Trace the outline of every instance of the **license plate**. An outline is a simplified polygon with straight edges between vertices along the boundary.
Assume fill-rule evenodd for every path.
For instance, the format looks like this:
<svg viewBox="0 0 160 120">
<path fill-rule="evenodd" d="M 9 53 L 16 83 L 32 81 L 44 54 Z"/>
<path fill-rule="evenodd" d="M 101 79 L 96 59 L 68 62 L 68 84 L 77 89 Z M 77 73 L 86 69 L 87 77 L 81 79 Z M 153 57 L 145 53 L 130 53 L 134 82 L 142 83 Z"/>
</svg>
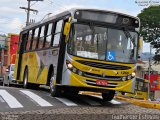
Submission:
<svg viewBox="0 0 160 120">
<path fill-rule="evenodd" d="M 108 85 L 108 81 L 102 80 L 96 80 L 96 84 L 98 85 L 107 86 Z"/>
</svg>

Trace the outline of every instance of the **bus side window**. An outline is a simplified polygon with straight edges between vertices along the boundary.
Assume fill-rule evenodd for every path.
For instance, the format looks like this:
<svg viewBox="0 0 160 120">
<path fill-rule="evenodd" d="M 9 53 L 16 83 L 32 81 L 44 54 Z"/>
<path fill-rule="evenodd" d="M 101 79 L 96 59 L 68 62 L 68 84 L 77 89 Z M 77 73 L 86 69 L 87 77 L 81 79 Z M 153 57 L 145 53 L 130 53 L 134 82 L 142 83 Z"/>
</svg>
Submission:
<svg viewBox="0 0 160 120">
<path fill-rule="evenodd" d="M 18 44 L 19 48 L 18 46 L 18 54 L 21 50 L 22 53 L 25 49 L 26 47 L 26 42 L 28 39 L 28 32 L 23 32 L 25 33 L 22 33 Z"/>
<path fill-rule="evenodd" d="M 28 40 L 26 42 L 26 48 L 25 49 L 26 51 L 30 49 L 31 40 L 32 40 L 33 31 L 31 30 L 29 31 Z"/>
<path fill-rule="evenodd" d="M 47 33 L 45 43 L 45 48 L 46 48 L 50 47 L 52 36 L 52 29 L 53 23 L 48 24 L 50 25 L 46 25 L 48 26 L 47 29 Z"/>
<path fill-rule="evenodd" d="M 38 40 L 38 38 L 39 28 L 36 28 L 34 34 L 33 40 L 31 48 L 33 50 L 37 49 L 36 48 L 36 44 Z"/>
<path fill-rule="evenodd" d="M 45 25 L 41 27 L 41 31 L 40 35 L 38 48 L 43 48 L 44 37 L 45 33 Z"/>
<path fill-rule="evenodd" d="M 56 25 L 56 27 L 54 37 L 53 46 L 59 46 L 59 43 L 62 31 L 63 20 L 59 20 Z"/>
</svg>

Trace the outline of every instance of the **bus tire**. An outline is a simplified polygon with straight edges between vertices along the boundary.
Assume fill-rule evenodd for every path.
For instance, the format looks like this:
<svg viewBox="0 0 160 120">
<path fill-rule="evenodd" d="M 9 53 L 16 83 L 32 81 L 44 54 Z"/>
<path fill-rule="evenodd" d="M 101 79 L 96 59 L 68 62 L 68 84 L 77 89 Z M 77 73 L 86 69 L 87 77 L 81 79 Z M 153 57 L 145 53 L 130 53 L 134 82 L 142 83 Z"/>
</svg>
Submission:
<svg viewBox="0 0 160 120">
<path fill-rule="evenodd" d="M 115 92 L 116 91 L 113 91 L 109 90 L 109 91 L 102 93 L 102 97 L 104 101 L 110 101 L 114 98 Z"/>
<path fill-rule="evenodd" d="M 23 81 L 23 88 L 27 89 L 28 87 L 28 69 L 26 68 L 24 72 Z"/>
<path fill-rule="evenodd" d="M 55 85 L 54 82 L 54 78 L 53 76 L 50 80 L 50 92 L 52 97 L 56 97 L 60 96 L 61 92 L 60 88 L 58 87 L 60 86 Z"/>
</svg>

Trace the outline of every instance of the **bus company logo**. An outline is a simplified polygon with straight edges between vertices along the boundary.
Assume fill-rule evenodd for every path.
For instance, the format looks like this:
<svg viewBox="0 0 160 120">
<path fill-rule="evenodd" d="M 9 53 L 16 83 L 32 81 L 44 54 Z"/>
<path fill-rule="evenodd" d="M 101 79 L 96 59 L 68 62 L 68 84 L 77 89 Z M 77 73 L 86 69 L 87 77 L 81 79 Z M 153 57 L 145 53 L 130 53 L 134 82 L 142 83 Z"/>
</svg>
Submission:
<svg viewBox="0 0 160 120">
<path fill-rule="evenodd" d="M 139 6 L 155 6 L 160 5 L 160 0 L 135 0 L 135 3 Z"/>
</svg>

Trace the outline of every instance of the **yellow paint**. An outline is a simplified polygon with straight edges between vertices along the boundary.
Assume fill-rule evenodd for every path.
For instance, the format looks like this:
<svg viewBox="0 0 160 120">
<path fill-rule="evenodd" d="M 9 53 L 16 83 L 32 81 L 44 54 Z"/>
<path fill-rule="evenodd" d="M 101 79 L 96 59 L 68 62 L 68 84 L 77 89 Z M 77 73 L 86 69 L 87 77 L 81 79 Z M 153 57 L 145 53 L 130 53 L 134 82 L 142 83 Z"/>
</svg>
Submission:
<svg viewBox="0 0 160 120">
<path fill-rule="evenodd" d="M 95 79 L 88 78 L 80 76 L 76 74 L 72 73 L 71 75 L 70 82 L 71 87 L 72 86 L 83 87 L 96 88 L 112 90 L 120 91 L 131 92 L 131 88 L 130 90 L 132 84 L 132 80 L 127 81 L 123 82 L 109 81 L 108 80 L 108 84 L 111 83 L 117 83 L 117 84 L 122 86 L 114 88 L 100 87 L 89 85 L 88 85 L 84 82 L 82 81 L 87 79 L 95 81 Z"/>
<path fill-rule="evenodd" d="M 108 75 L 109 76 L 115 76 L 116 72 L 118 72 L 118 76 L 124 76 L 124 75 L 120 73 L 124 71 L 126 71 L 130 73 L 128 74 L 132 74 L 133 70 L 133 65 L 134 64 L 128 64 L 124 66 L 127 66 L 132 68 L 132 69 L 126 70 L 109 70 L 92 67 L 88 67 L 90 66 L 83 65 L 75 61 L 76 60 L 82 60 L 86 61 L 86 60 L 86 59 L 75 57 L 74 56 L 72 62 L 73 66 L 77 67 L 79 70 L 86 72 L 92 72 L 94 74 L 100 74 L 104 73 Z M 102 61 L 92 60 L 87 60 L 87 61 L 95 62 L 107 64 L 121 65 L 125 65 L 124 64 L 109 62 Z"/>
<path fill-rule="evenodd" d="M 70 85 L 72 86 L 83 87 L 96 88 L 112 90 L 128 92 L 131 92 L 132 82 L 132 80 L 124 81 L 116 81 L 112 80 L 108 81 L 108 84 L 113 83 L 117 83 L 117 85 L 120 85 L 114 88 L 100 87 L 89 85 L 88 84 L 84 82 L 84 80 L 88 80 L 87 79 L 92 81 L 96 81 L 96 79 L 84 77 L 76 74 L 75 73 L 71 73 L 70 80 Z M 88 66 L 84 65 L 81 64 L 75 61 L 76 60 L 85 60 L 87 59 L 82 59 L 84 58 L 73 57 L 72 63 L 74 67 L 75 67 L 84 72 L 88 72 L 90 73 L 102 75 L 102 73 L 104 73 L 108 76 L 116 76 L 115 74 L 118 72 L 118 75 L 117 76 L 123 76 L 125 75 L 120 73 L 123 71 L 125 71 L 129 73 L 130 75 L 133 71 L 133 64 L 125 64 L 126 65 L 124 66 L 128 66 L 132 68 L 128 70 L 109 70 L 98 68 Z M 97 62 L 99 63 L 114 64 L 110 62 L 109 62 L 93 60 L 87 60 L 87 61 Z M 116 65 L 125 65 L 120 63 L 114 63 L 115 66 Z"/>
<path fill-rule="evenodd" d="M 40 68 L 39 69 L 38 61 L 36 56 L 36 52 L 27 52 L 29 53 L 24 53 L 22 56 L 22 61 L 21 65 L 22 64 L 21 68 L 20 79 L 16 81 L 23 82 L 23 78 L 26 65 L 28 68 L 28 81 L 29 83 L 42 84 L 46 84 L 47 82 L 48 70 L 46 66 L 44 68 L 41 73 L 39 77 L 37 79 L 38 72 Z M 16 58 L 15 72 L 15 76 L 16 78 L 17 71 L 18 59 L 18 55 Z"/>
</svg>

